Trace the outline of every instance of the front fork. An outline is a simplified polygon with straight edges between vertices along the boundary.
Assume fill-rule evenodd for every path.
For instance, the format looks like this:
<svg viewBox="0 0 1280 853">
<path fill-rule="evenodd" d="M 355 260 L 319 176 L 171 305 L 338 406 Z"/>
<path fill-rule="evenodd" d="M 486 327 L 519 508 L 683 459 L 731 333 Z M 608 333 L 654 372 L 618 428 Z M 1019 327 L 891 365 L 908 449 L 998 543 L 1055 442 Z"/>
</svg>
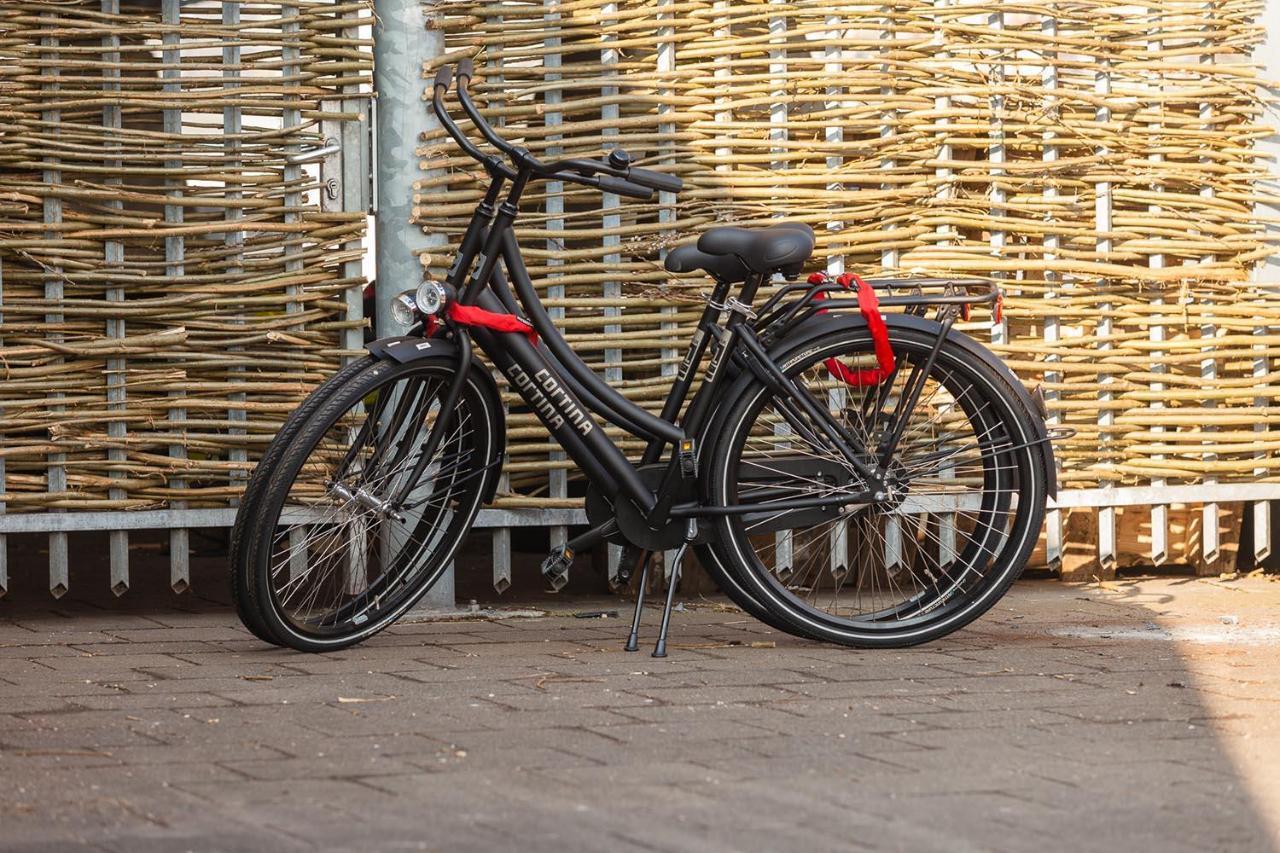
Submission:
<svg viewBox="0 0 1280 853">
<path fill-rule="evenodd" d="M 405 419 L 418 416 L 414 396 L 402 392 L 400 399 L 378 402 L 373 411 L 369 412 L 329 487 L 337 497 L 362 504 L 384 516 L 402 520 L 405 501 L 434 456 L 449 429 L 471 367 L 473 350 L 469 334 L 460 327 L 454 330 L 454 341 L 457 351 L 457 367 L 441 400 L 439 412 L 408 478 L 403 478 L 395 493 L 385 498 L 376 498 L 365 490 L 363 482 L 357 483 L 354 491 L 341 481 L 360 449 L 368 440 L 369 431 L 378 429 L 382 414 L 390 404 L 390 420 L 385 426 L 383 434 L 390 437 L 403 436 L 392 457 L 384 466 L 394 469 L 414 450 L 413 440 L 416 430 L 403 431 Z M 375 453 L 364 466 L 364 477 L 383 467 L 387 446 L 377 441 Z"/>
<path fill-rule="evenodd" d="M 416 484 L 438 448 L 451 423 L 472 363 L 472 347 L 470 337 L 465 328 L 457 327 L 454 331 L 454 342 L 458 351 L 458 364 L 440 405 L 440 411 L 409 477 L 405 479 L 389 501 L 390 506 L 398 510 L 403 504 L 409 493 Z"/>
</svg>

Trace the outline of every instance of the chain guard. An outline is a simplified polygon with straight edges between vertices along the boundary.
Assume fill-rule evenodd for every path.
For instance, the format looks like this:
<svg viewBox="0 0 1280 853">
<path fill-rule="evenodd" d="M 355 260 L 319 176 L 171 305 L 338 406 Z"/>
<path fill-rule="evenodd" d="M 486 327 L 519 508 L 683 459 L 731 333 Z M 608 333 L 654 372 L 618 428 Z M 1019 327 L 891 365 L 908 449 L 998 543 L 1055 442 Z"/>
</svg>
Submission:
<svg viewBox="0 0 1280 853">
<path fill-rule="evenodd" d="M 648 528 L 643 514 L 628 500 L 622 498 L 616 511 L 612 501 L 591 482 L 586 492 L 585 507 L 589 523 L 594 527 L 616 518 L 618 531 L 607 538 L 609 542 L 622 545 L 630 544 L 652 551 L 671 550 L 684 542 L 687 519 L 673 519 L 657 531 Z M 641 481 L 651 489 L 656 490 L 663 479 L 668 463 L 664 461 L 639 467 L 638 471 Z M 697 480 L 681 479 L 676 482 L 677 495 L 676 503 L 694 501 L 697 490 Z"/>
</svg>

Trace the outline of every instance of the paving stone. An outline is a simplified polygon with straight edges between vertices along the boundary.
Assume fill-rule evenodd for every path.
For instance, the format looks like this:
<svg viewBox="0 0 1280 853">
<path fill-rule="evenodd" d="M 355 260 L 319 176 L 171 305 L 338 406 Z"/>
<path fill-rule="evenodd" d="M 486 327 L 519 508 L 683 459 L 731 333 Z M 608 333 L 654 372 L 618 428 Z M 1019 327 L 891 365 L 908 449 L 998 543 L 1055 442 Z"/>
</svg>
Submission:
<svg viewBox="0 0 1280 853">
<path fill-rule="evenodd" d="M 93 676 L 108 670 L 130 669 L 135 670 L 171 670 L 179 668 L 192 668 L 191 664 L 171 655 L 142 653 L 117 655 L 109 664 L 96 655 L 83 653 L 75 656 L 39 656 L 31 658 L 32 662 L 48 668 L 62 675 Z"/>
<path fill-rule="evenodd" d="M 1280 696 L 1280 659 L 1274 645 L 1189 644 L 1145 628 L 1214 625 L 1212 613 L 1238 612 L 1244 624 L 1266 624 L 1280 608 L 1280 585 L 1250 579 L 1231 587 L 1161 581 L 1117 582 L 1106 590 L 1024 582 L 973 628 L 918 649 L 857 651 L 785 637 L 734 612 L 694 609 L 677 614 L 669 659 L 621 652 L 625 620 L 590 621 L 555 615 L 543 619 L 403 624 L 359 647 L 320 657 L 264 646 L 242 630 L 229 610 L 198 603 L 144 614 L 59 604 L 0 622 L 0 850 L 237 851 L 527 850 L 688 851 L 1136 851 L 1273 850 L 1280 841 L 1280 720 L 1271 712 Z M 1082 626 L 1138 628 L 1112 637 L 1063 637 L 1061 631 Z"/>
</svg>

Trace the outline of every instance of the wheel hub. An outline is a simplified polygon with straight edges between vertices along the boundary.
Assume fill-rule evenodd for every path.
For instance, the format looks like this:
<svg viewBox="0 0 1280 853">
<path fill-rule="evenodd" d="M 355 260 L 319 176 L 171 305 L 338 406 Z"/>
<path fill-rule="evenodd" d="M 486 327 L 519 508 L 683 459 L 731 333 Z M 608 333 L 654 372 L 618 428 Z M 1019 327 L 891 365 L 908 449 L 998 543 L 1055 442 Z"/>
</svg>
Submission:
<svg viewBox="0 0 1280 853">
<path fill-rule="evenodd" d="M 884 471 L 884 498 L 877 501 L 876 507 L 884 511 L 892 511 L 897 509 L 905 500 L 910 490 L 910 484 L 905 467 L 900 460 L 892 460 Z"/>
<path fill-rule="evenodd" d="M 372 510 L 381 515 L 403 522 L 405 518 L 390 502 L 379 498 L 361 487 L 353 491 L 343 483 L 336 482 L 331 484 L 330 489 L 331 493 L 348 504 L 354 503 Z"/>
</svg>

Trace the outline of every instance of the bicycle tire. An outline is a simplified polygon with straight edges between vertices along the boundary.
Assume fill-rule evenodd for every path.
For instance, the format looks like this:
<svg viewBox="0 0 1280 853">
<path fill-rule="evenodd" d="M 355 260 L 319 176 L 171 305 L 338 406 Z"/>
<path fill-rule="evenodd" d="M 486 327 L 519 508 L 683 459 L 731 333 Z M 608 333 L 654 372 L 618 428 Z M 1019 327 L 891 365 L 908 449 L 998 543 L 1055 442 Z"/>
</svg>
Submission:
<svg viewBox="0 0 1280 853">
<path fill-rule="evenodd" d="M 273 584 L 272 556 L 281 536 L 275 531 L 303 467 L 330 431 L 339 427 L 343 417 L 403 380 L 437 383 L 437 392 L 423 392 L 427 401 L 444 386 L 455 368 L 452 358 L 427 358 L 403 364 L 374 360 L 330 392 L 294 434 L 266 472 L 255 520 L 245 525 L 240 562 L 235 566 L 245 605 L 281 644 L 306 652 L 334 651 L 361 642 L 394 622 L 423 597 L 442 575 L 474 520 L 484 497 L 499 474 L 501 413 L 493 411 L 478 368 L 474 366 L 451 417 L 468 426 L 465 435 L 466 449 L 456 457 L 467 461 L 448 464 L 432 462 L 425 474 L 439 478 L 447 467 L 451 478 L 466 483 L 439 534 L 424 529 L 432 524 L 425 515 L 416 522 L 408 542 L 429 531 L 433 537 L 429 551 L 407 556 L 402 578 L 390 577 L 390 571 L 376 581 L 388 585 L 380 593 L 371 588 L 357 595 L 376 612 L 343 626 L 311 630 L 289 615 Z M 413 444 L 416 433 L 399 438 L 401 444 Z M 305 546 L 305 558 L 310 559 L 311 545 Z M 405 460 L 403 470 L 413 467 Z"/>
</svg>

